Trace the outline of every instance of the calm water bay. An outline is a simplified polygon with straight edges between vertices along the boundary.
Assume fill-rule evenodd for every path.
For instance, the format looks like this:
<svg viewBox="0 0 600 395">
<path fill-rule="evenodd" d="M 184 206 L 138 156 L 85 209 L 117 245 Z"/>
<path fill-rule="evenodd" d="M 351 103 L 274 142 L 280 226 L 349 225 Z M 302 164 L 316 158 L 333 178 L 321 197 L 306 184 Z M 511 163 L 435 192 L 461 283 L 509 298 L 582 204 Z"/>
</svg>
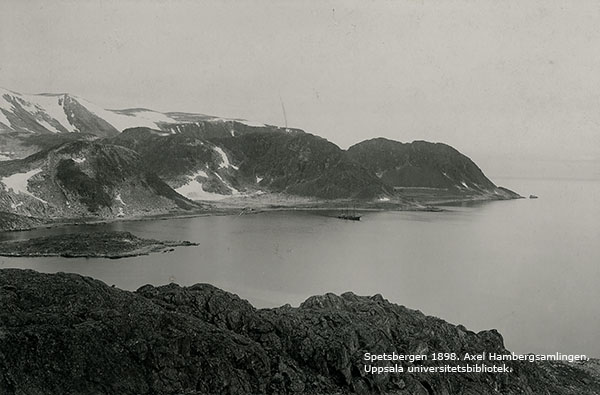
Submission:
<svg viewBox="0 0 600 395">
<path fill-rule="evenodd" d="M 580 181 L 505 179 L 495 181 L 523 194 L 536 193 L 540 199 L 495 202 L 466 206 L 448 207 L 449 212 L 431 213 L 397 212 L 365 213 L 361 222 L 343 221 L 320 213 L 278 212 L 240 216 L 220 216 L 150 221 L 127 222 L 3 234 L 2 239 L 22 238 L 62 232 L 108 229 L 126 230 L 142 237 L 170 240 L 189 240 L 201 243 L 199 247 L 180 248 L 170 253 L 116 260 L 47 258 L 0 258 L 0 268 L 29 268 L 45 272 L 63 271 L 81 273 L 131 291 L 147 283 L 158 285 L 173 282 L 185 285 L 204 281 L 237 294 L 259 307 L 271 307 L 287 303 L 297 305 L 310 295 L 328 292 L 341 293 L 349 290 L 364 295 L 379 293 L 391 301 L 475 330 L 496 328 L 504 335 L 506 346 L 516 352 L 584 353 L 600 358 L 600 181 Z"/>
</svg>

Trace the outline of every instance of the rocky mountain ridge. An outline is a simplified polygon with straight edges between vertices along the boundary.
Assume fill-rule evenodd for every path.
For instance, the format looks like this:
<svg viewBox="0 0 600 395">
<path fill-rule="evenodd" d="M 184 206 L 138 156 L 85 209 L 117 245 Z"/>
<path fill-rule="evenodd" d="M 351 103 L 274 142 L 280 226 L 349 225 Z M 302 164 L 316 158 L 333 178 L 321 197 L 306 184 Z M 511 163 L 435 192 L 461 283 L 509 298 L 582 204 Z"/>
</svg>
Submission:
<svg viewBox="0 0 600 395">
<path fill-rule="evenodd" d="M 347 293 L 340 295 L 329 294 L 311 297 L 296 309 L 288 305 L 273 309 L 257 309 L 238 297 L 207 284 L 181 288 L 174 284 L 158 287 L 147 285 L 132 293 L 108 286 L 100 281 L 74 274 L 43 274 L 28 270 L 2 269 L 0 273 L 0 391 L 4 394 L 115 394 L 322 394 L 326 393 L 456 395 L 495 394 L 597 394 L 600 390 L 596 360 L 584 364 L 507 362 L 513 373 L 480 373 L 446 374 L 418 373 L 370 374 L 365 371 L 364 353 L 427 354 L 433 352 L 479 353 L 484 351 L 506 353 L 501 335 L 495 329 L 477 333 L 389 302 L 380 295 L 365 297 Z M 441 362 L 401 362 L 405 368 L 412 365 L 435 366 Z"/>
</svg>

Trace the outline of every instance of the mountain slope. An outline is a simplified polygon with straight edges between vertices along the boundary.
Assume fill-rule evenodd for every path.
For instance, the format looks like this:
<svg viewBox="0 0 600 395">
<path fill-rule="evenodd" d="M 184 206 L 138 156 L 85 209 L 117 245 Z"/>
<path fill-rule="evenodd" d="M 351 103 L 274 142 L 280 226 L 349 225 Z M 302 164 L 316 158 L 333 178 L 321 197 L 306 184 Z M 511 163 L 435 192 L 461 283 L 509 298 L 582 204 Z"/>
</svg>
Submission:
<svg viewBox="0 0 600 395">
<path fill-rule="evenodd" d="M 385 195 L 389 192 L 382 183 L 358 164 L 348 160 L 340 148 L 325 139 L 301 131 L 271 127 L 250 127 L 239 123 L 217 124 L 210 122 L 199 122 L 183 126 L 174 134 L 143 128 L 130 129 L 106 141 L 127 147 L 138 152 L 146 167 L 155 172 L 172 187 L 191 198 L 217 199 L 238 194 L 247 194 L 262 191 L 276 192 L 329 199 L 346 198 L 372 198 Z"/>
<path fill-rule="evenodd" d="M 368 173 L 363 166 L 347 160 L 342 149 L 321 137 L 306 133 L 296 133 L 256 133 L 243 135 L 238 138 L 224 138 L 211 140 L 221 144 L 240 159 L 240 172 L 249 177 L 254 177 L 259 180 L 259 185 L 274 191 L 303 196 L 314 196 L 327 199 L 352 198 L 374 198 L 388 194 L 384 184 Z"/>
<path fill-rule="evenodd" d="M 197 206 L 174 191 L 153 173 L 145 171 L 137 153 L 123 147 L 86 141 L 74 141 L 30 156 L 24 159 L 0 162 L 0 210 L 15 214 L 49 218 L 67 218 L 93 216 L 106 218 L 167 212 L 176 210 L 193 208 Z"/>
<path fill-rule="evenodd" d="M 51 94 L 25 95 L 3 89 L 0 89 L 0 133 L 13 132 L 44 133 L 71 133 L 75 132 L 92 133 L 101 136 L 114 135 L 120 132 L 99 115 L 92 112 L 82 104 L 82 100 L 67 94 Z"/>
</svg>

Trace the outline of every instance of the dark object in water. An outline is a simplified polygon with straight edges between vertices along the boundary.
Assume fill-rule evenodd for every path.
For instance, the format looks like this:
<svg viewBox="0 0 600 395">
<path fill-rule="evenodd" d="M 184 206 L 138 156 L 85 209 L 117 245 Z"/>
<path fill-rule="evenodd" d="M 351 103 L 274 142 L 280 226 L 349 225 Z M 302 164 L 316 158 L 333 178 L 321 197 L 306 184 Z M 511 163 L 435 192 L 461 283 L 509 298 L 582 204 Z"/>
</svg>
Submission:
<svg viewBox="0 0 600 395">
<path fill-rule="evenodd" d="M 341 219 L 348 220 L 360 221 L 361 216 L 355 215 L 345 214 L 341 214 L 340 216 L 339 214 L 337 218 Z"/>
<path fill-rule="evenodd" d="M 356 212 L 355 208 L 353 208 L 351 213 L 347 208 L 346 211 L 337 216 L 337 218 L 347 220 L 360 221 L 361 216 L 356 214 Z"/>
<path fill-rule="evenodd" d="M 531 199 L 536 199 L 539 197 L 537 196 L 532 194 L 528 197 Z"/>
</svg>

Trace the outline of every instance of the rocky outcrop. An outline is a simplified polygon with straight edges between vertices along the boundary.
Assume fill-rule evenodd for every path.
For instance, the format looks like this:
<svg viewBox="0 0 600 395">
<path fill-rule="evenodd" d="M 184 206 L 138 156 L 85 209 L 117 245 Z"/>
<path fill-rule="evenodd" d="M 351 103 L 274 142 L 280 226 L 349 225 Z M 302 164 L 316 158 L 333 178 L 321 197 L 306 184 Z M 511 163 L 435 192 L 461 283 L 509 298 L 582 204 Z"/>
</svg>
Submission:
<svg viewBox="0 0 600 395">
<path fill-rule="evenodd" d="M 299 308 L 256 309 L 238 297 L 206 284 L 183 288 L 173 284 L 161 287 L 145 286 L 134 293 L 123 291 L 86 277 L 61 273 L 52 275 L 13 269 L 0 270 L 0 393 L 7 394 L 241 394 L 257 393 L 320 394 L 325 393 L 464 394 L 591 394 L 600 392 L 600 382 L 588 364 L 584 367 L 560 364 L 509 363 L 513 373 L 495 374 L 439 374 L 409 373 L 372 375 L 364 372 L 364 352 L 378 353 L 385 352 L 409 353 L 505 351 L 501 335 L 493 330 L 477 333 L 389 302 L 379 295 L 363 297 L 348 293 L 339 296 L 330 294 L 308 298 Z"/>
</svg>

